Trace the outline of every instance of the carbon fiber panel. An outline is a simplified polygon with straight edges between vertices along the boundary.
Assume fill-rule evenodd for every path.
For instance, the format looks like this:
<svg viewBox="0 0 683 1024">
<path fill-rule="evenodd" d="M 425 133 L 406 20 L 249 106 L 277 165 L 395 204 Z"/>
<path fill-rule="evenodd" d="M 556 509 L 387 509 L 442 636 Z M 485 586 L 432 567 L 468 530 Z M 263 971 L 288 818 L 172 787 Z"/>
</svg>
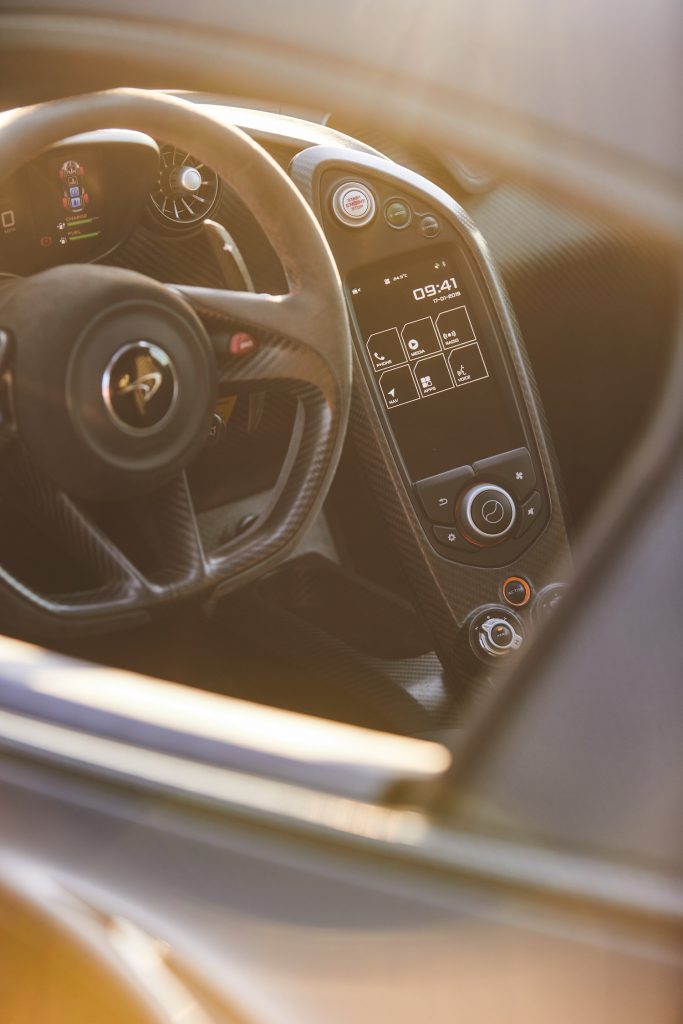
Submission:
<svg viewBox="0 0 683 1024">
<path fill-rule="evenodd" d="M 410 735 L 419 735 L 436 728 L 440 724 L 444 691 L 442 685 L 442 668 L 435 654 L 393 660 L 369 657 L 304 620 L 288 608 L 256 596 L 230 611 L 232 623 L 242 622 L 245 637 L 250 637 L 281 664 L 301 673 L 297 690 L 280 697 L 301 699 L 301 690 L 317 690 L 306 703 L 306 712 L 329 714 L 326 708 L 330 694 L 342 692 L 343 700 L 333 717 L 350 716 L 350 720 Z M 425 689 L 414 695 L 410 688 L 420 681 Z M 272 680 L 273 696 L 277 698 L 277 673 Z M 268 622 L 268 629 L 264 631 L 263 623 Z"/>
<path fill-rule="evenodd" d="M 294 159 L 291 173 L 317 214 L 321 215 L 317 186 L 322 169 L 332 166 L 348 174 L 351 179 L 387 176 L 399 187 L 420 191 L 432 206 L 436 204 L 467 243 L 487 287 L 489 299 L 501 325 L 508 355 L 516 376 L 549 491 L 551 508 L 548 526 L 523 556 L 500 569 L 473 568 L 452 563 L 439 556 L 428 542 L 407 491 L 368 387 L 355 386 L 350 421 L 350 435 L 403 561 L 414 592 L 415 598 L 433 633 L 436 649 L 458 688 L 467 687 L 481 672 L 481 666 L 475 664 L 466 638 L 461 631 L 471 611 L 482 605 L 500 602 L 499 586 L 506 575 L 525 575 L 538 591 L 548 583 L 565 578 L 569 568 L 569 549 L 560 493 L 557 467 L 536 385 L 511 307 L 480 234 L 464 210 L 431 183 L 395 165 L 364 156 L 327 149 L 307 150 Z M 354 346 L 354 380 L 363 382 L 363 372 Z M 522 613 L 530 630 L 528 613 Z"/>
<path fill-rule="evenodd" d="M 164 229 L 157 225 L 148 216 L 123 245 L 108 258 L 107 263 L 135 270 L 163 282 L 179 282 L 184 284 L 220 288 L 226 285 L 209 243 L 202 228 Z M 249 268 L 256 290 L 273 294 L 284 294 L 287 290 L 287 283 L 279 260 L 270 242 L 253 215 L 229 185 L 223 181 L 219 203 L 212 216 L 227 227 L 240 249 Z"/>
<path fill-rule="evenodd" d="M 465 204 L 489 244 L 511 296 L 547 413 L 561 469 L 573 522 L 578 528 L 597 504 L 604 487 L 648 423 L 665 382 L 673 347 L 679 298 L 675 261 L 664 245 L 632 231 L 614 228 L 566 211 L 511 185 L 501 185 L 489 194 L 468 197 Z"/>
</svg>

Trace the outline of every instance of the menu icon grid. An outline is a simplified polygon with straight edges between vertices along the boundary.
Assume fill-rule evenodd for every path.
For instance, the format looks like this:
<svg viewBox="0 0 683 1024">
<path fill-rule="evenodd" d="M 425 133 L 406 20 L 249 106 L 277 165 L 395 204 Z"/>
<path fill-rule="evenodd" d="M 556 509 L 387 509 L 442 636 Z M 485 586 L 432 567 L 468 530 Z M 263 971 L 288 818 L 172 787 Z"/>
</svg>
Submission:
<svg viewBox="0 0 683 1024">
<path fill-rule="evenodd" d="M 434 320 L 430 315 L 404 324 L 400 329 L 394 326 L 370 335 L 366 342 L 367 355 L 374 372 L 378 375 L 378 382 L 386 405 L 389 409 L 488 378 L 489 373 L 466 306 L 462 305 L 442 312 Z"/>
</svg>

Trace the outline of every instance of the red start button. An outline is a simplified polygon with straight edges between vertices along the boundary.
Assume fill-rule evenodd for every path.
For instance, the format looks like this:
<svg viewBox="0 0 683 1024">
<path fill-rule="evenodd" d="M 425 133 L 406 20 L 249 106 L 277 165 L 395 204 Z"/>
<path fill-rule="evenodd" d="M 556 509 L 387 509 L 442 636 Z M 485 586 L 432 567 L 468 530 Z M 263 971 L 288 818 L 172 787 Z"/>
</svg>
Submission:
<svg viewBox="0 0 683 1024">
<path fill-rule="evenodd" d="M 339 221 L 350 226 L 359 227 L 369 223 L 375 215 L 376 207 L 374 196 L 370 189 L 362 183 L 356 182 L 346 182 L 338 187 L 334 194 L 332 203 L 333 211 Z"/>
<path fill-rule="evenodd" d="M 246 332 L 237 332 L 231 337 L 229 347 L 230 355 L 237 356 L 247 355 L 255 351 L 257 344 L 255 338 L 250 334 Z"/>
</svg>

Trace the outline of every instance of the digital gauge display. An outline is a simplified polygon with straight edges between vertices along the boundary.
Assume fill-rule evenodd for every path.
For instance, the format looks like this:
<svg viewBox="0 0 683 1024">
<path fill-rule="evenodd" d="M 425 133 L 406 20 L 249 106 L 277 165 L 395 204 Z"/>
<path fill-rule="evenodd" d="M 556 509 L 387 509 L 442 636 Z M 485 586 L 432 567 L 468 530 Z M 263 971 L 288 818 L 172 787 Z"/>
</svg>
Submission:
<svg viewBox="0 0 683 1024">
<path fill-rule="evenodd" d="M 347 280 L 347 291 L 357 322 L 367 364 L 407 469 L 413 481 L 525 444 L 521 425 L 504 376 L 505 368 L 472 274 L 453 245 L 432 247 L 353 271 Z"/>
<path fill-rule="evenodd" d="M 159 176 L 159 149 L 155 141 L 144 134 L 115 128 L 81 135 L 49 147 L 8 178 L 0 182 L 0 272 L 21 275 L 33 274 L 60 264 L 92 262 L 103 258 L 125 239 L 141 222 L 150 193 Z"/>
<path fill-rule="evenodd" d="M 84 152 L 63 150 L 47 152 L 27 166 L 23 172 L 0 186 L 0 242 L 5 264 L 11 268 L 13 252 L 21 262 L 30 253 L 39 265 L 49 266 L 57 262 L 89 259 L 99 250 L 104 227 L 102 213 L 102 184 L 98 157 L 91 149 Z"/>
<path fill-rule="evenodd" d="M 98 163 L 94 153 L 82 154 L 74 153 L 47 154 L 29 167 L 29 184 L 32 203 L 34 243 L 45 249 L 76 246 L 88 249 L 102 234 L 101 211 L 101 189 Z"/>
</svg>

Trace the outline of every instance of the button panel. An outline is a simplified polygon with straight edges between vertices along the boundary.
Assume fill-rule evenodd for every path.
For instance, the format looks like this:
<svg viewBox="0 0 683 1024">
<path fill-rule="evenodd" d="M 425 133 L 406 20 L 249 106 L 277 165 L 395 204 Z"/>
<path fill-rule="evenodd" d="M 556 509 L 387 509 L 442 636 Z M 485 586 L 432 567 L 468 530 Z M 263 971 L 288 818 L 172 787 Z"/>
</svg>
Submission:
<svg viewBox="0 0 683 1024">
<path fill-rule="evenodd" d="M 531 456 L 526 447 L 507 452 L 418 481 L 414 486 L 424 512 L 432 524 L 432 537 L 437 543 L 439 550 L 450 549 L 455 560 L 466 552 L 478 561 L 486 557 L 487 550 L 515 543 L 547 517 L 547 506 L 540 490 L 532 490 L 537 480 Z M 521 607 L 528 602 L 531 593 L 525 580 L 515 584 L 510 578 L 510 597 L 505 591 L 504 596 L 510 605 Z M 416 364 L 420 366 L 437 357 L 429 357 Z M 409 370 L 406 365 L 398 369 Z"/>
</svg>

